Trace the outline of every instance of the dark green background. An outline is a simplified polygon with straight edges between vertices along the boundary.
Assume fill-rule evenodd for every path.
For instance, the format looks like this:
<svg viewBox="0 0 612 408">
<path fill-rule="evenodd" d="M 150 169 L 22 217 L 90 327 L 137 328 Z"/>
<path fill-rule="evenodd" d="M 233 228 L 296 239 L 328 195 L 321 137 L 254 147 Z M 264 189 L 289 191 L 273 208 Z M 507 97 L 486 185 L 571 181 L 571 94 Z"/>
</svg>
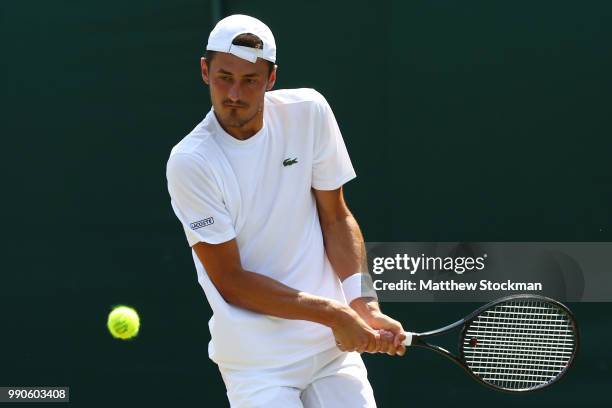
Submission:
<svg viewBox="0 0 612 408">
<path fill-rule="evenodd" d="M 221 377 L 207 355 L 209 309 L 198 283 L 186 241 L 171 209 L 165 183 L 165 164 L 171 147 L 193 128 L 209 109 L 208 91 L 201 82 L 198 61 L 213 23 L 207 1 L 62 2 L 13 0 L 0 3 L 2 94 L 3 246 L 1 284 L 0 385 L 70 385 L 72 406 L 152 406 L 217 407 L 227 406 Z M 612 175 L 610 169 L 611 142 L 612 3 L 605 1 L 496 1 L 227 1 L 224 12 L 252 14 L 268 23 L 278 39 L 279 87 L 313 87 L 325 94 L 335 111 L 359 177 L 345 187 L 347 199 L 369 241 L 611 241 Z M 572 304 L 582 328 L 583 348 L 572 372 L 560 384 L 544 392 L 523 396 L 500 394 L 481 387 L 446 360 L 417 349 L 401 359 L 378 356 L 365 356 L 380 407 L 442 406 L 459 402 L 477 406 L 611 406 L 610 304 Z M 384 309 L 414 331 L 430 329 L 464 316 L 475 304 L 387 304 Z M 112 340 L 104 324 L 110 306 L 127 302 L 141 311 L 142 335 L 128 343 Z"/>
</svg>

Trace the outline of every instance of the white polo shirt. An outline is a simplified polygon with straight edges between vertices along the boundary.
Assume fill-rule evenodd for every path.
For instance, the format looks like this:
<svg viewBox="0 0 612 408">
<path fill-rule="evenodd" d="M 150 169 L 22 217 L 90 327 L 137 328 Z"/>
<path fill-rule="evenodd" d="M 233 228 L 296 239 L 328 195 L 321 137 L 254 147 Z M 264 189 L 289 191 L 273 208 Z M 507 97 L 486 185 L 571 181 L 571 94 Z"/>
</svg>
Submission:
<svg viewBox="0 0 612 408">
<path fill-rule="evenodd" d="M 212 110 L 195 128 L 172 149 L 167 165 L 167 178 L 172 207 L 183 227 L 190 247 L 201 241 L 214 244 L 236 239 L 244 269 L 270 277 L 298 290 L 344 302 L 341 286 L 326 255 L 314 196 L 311 189 L 335 190 L 356 176 L 333 113 L 323 96 L 311 89 L 292 89 L 267 92 L 265 96 L 264 127 L 247 141 L 235 139 L 221 128 Z M 209 357 L 218 364 L 230 368 L 255 367 L 273 367 L 293 363 L 336 345 L 330 328 L 313 322 L 283 319 L 256 313 L 228 304 L 216 289 L 194 251 L 192 251 L 198 278 L 213 312 L 209 325 L 211 336 Z"/>
</svg>

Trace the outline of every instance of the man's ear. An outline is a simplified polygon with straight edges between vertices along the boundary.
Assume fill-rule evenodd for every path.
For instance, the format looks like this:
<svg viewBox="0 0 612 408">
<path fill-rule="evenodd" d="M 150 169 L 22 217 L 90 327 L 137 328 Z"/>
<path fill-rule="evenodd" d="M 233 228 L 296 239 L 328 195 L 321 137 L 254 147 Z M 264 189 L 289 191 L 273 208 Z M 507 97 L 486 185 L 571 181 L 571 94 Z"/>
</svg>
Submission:
<svg viewBox="0 0 612 408">
<path fill-rule="evenodd" d="M 208 66 L 207 61 L 205 57 L 202 57 L 201 60 L 201 73 L 203 81 L 208 85 L 209 83 L 209 77 Z"/>
<path fill-rule="evenodd" d="M 276 81 L 276 77 L 278 65 L 274 65 L 274 67 L 268 79 L 268 83 L 266 89 L 268 91 L 270 91 L 273 87 Z"/>
</svg>

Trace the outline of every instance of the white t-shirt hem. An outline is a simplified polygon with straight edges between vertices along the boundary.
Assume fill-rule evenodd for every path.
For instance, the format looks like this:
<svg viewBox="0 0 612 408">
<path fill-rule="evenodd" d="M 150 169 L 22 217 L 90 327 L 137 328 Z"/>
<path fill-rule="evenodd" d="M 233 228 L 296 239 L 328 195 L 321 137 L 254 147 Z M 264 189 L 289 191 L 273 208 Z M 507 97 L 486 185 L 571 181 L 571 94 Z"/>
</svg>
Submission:
<svg viewBox="0 0 612 408">
<path fill-rule="evenodd" d="M 255 365 L 247 363 L 245 364 L 231 364 L 215 358 L 209 354 L 209 358 L 220 367 L 232 370 L 238 370 L 251 368 L 262 369 L 273 369 L 293 364 L 307 358 L 308 358 L 335 347 L 337 347 L 335 340 L 332 335 L 331 337 L 311 347 L 299 349 L 299 352 L 289 355 L 285 354 L 274 362 L 264 366 L 259 364 Z"/>
</svg>

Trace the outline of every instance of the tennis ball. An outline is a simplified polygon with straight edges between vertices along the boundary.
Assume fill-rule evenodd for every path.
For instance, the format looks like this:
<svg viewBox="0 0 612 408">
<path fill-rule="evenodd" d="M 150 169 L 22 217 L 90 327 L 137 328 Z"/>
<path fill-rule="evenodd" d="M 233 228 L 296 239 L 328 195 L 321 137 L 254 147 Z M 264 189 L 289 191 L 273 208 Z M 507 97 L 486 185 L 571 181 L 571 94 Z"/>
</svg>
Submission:
<svg viewBox="0 0 612 408">
<path fill-rule="evenodd" d="M 107 325 L 108 329 L 113 336 L 113 337 L 125 340 L 135 337 L 138 333 L 140 325 L 140 320 L 137 313 L 133 308 L 126 306 L 115 306 L 108 316 Z"/>
</svg>

